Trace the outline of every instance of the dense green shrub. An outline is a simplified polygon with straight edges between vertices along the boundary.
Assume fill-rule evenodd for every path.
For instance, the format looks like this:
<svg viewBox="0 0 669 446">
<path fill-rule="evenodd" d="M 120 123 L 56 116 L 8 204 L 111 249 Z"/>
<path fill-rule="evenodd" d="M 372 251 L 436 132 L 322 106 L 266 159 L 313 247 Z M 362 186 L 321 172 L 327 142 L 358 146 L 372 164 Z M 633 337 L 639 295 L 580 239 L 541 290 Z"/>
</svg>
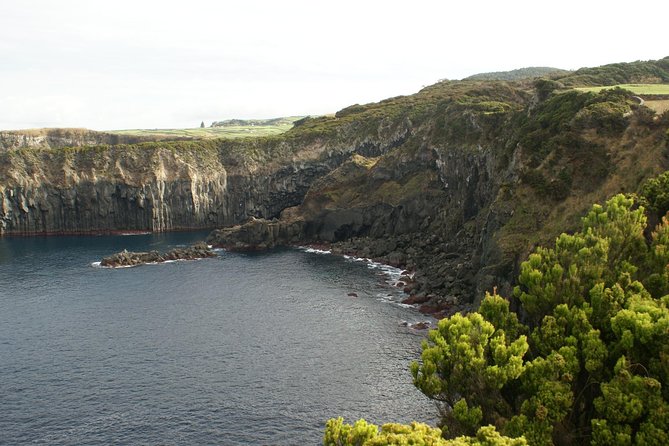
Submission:
<svg viewBox="0 0 669 446">
<path fill-rule="evenodd" d="M 396 424 L 384 424 L 379 431 L 378 427 L 363 420 L 359 420 L 353 425 L 344 424 L 342 418 L 328 420 L 326 427 L 323 444 L 327 446 L 462 446 L 526 446 L 527 442 L 522 438 L 510 438 L 501 436 L 492 426 L 483 427 L 479 429 L 474 437 L 462 437 L 450 440 L 442 438 L 441 431 L 421 423 L 412 423 L 408 425 Z"/>
<path fill-rule="evenodd" d="M 518 129 L 516 139 L 527 155 L 531 166 L 535 167 L 541 163 L 549 153 L 559 147 L 579 144 L 572 128 L 572 121 L 577 114 L 595 95 L 591 93 L 584 93 L 573 90 L 553 95 L 539 105 L 530 113 L 520 117 L 518 122 L 513 126 Z"/>
<path fill-rule="evenodd" d="M 539 100 L 542 101 L 546 100 L 554 91 L 559 89 L 563 87 L 562 83 L 549 79 L 538 79 L 534 84 Z"/>
<path fill-rule="evenodd" d="M 639 61 L 628 63 L 617 63 L 591 68 L 583 68 L 559 78 L 558 80 L 568 86 L 599 85 L 603 86 L 630 83 L 652 83 L 669 82 L 669 69 L 666 58 L 658 61 Z"/>
<path fill-rule="evenodd" d="M 520 303 L 519 314 L 509 311 L 509 301 L 497 295 L 487 295 L 477 312 L 442 320 L 424 344 L 421 362 L 411 365 L 414 381 L 418 388 L 441 405 L 442 423 L 449 437 L 470 433 L 483 425 L 492 424 L 510 437 L 524 435 L 532 445 L 569 444 L 667 444 L 669 440 L 669 389 L 662 385 L 669 382 L 669 301 L 668 291 L 669 225 L 664 219 L 648 241 L 644 235 L 647 222 L 643 207 L 637 207 L 632 198 L 617 195 L 602 206 L 596 204 L 583 219 L 583 230 L 573 235 L 562 234 L 552 248 L 538 248 L 522 266 L 514 296 Z"/>
<path fill-rule="evenodd" d="M 664 216 L 669 210 L 669 171 L 668 171 L 656 177 L 648 180 L 640 187 L 641 203 L 654 213 L 657 218 Z"/>
</svg>

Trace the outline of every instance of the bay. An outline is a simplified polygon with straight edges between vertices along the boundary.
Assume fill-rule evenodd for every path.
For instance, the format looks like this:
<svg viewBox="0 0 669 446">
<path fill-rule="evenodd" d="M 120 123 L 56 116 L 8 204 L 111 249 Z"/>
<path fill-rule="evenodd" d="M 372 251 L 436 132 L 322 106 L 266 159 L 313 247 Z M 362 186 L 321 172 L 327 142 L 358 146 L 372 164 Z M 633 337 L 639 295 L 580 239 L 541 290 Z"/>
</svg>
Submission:
<svg viewBox="0 0 669 446">
<path fill-rule="evenodd" d="M 220 252 L 216 258 L 121 269 L 100 269 L 91 265 L 106 255 L 122 250 L 165 250 L 204 239 L 203 232 L 121 236 L 0 238 L 0 444 L 82 445 L 87 444 L 176 444 L 267 445 L 320 444 L 326 419 L 342 415 L 349 423 L 361 417 L 373 423 L 423 421 L 434 422 L 435 409 L 412 384 L 408 364 L 419 356 L 423 334 L 401 325 L 404 320 L 412 322 L 424 319 L 415 309 L 398 305 L 402 295 L 379 265 L 294 249 L 248 254 Z"/>
</svg>

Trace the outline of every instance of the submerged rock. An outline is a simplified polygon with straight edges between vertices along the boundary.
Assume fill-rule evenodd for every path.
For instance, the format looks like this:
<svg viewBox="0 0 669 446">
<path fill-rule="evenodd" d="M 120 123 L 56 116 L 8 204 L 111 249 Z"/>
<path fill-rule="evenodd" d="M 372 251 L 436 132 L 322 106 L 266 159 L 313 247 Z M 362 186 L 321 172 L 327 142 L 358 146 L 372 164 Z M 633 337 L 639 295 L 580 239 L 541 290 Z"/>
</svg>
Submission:
<svg viewBox="0 0 669 446">
<path fill-rule="evenodd" d="M 176 260 L 193 260 L 203 258 L 213 257 L 216 255 L 206 244 L 201 242 L 186 248 L 176 248 L 165 253 L 161 253 L 157 251 L 141 252 L 130 252 L 125 250 L 102 259 L 100 265 L 106 267 L 114 267 L 135 266 L 150 263 L 158 263 Z"/>
</svg>

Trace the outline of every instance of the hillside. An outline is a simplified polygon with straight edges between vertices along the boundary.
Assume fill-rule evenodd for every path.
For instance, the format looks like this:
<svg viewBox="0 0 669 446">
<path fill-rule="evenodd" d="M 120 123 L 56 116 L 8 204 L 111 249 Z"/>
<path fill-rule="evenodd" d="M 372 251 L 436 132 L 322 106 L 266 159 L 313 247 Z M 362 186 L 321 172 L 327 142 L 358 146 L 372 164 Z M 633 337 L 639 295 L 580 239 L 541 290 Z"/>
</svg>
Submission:
<svg viewBox="0 0 669 446">
<path fill-rule="evenodd" d="M 635 192 L 642 181 L 669 168 L 667 141 L 669 118 L 639 104 L 631 92 L 616 89 L 596 92 L 574 90 L 571 86 L 588 86 L 596 79 L 636 80 L 640 73 L 654 73 L 656 81 L 669 77 L 666 60 L 592 68 L 550 80 L 490 81 L 443 81 L 414 94 L 387 99 L 378 103 L 350 106 L 331 116 L 302 119 L 282 135 L 231 140 L 218 139 L 93 146 L 74 148 L 17 148 L 0 153 L 0 234 L 25 234 L 100 232 L 122 229 L 158 231 L 226 227 L 211 234 L 210 242 L 235 249 L 254 249 L 290 244 L 329 244 L 334 251 L 372 257 L 417 272 L 405 287 L 422 310 L 442 315 L 470 307 L 493 287 L 506 292 L 513 286 L 520 262 L 534 246 L 578 227 L 580 215 L 592 204 L 619 192 Z"/>
<path fill-rule="evenodd" d="M 570 71 L 552 67 L 526 67 L 507 71 L 480 73 L 465 78 L 462 80 L 477 80 L 481 81 L 492 80 L 514 81 L 542 77 L 552 77 L 569 74 Z"/>
<path fill-rule="evenodd" d="M 617 63 L 591 68 L 583 68 L 562 76 L 557 77 L 556 80 L 567 86 L 573 87 L 586 86 L 606 86 L 620 84 L 651 83 L 669 83 L 669 57 L 664 58 L 656 61 L 638 61 L 630 63 Z"/>
<path fill-rule="evenodd" d="M 304 116 L 297 116 L 295 117 L 284 117 L 265 119 L 232 119 L 212 122 L 211 127 L 220 127 L 241 126 L 250 127 L 263 126 L 267 127 L 272 126 L 292 126 L 293 123 L 298 120 L 304 118 Z"/>
</svg>

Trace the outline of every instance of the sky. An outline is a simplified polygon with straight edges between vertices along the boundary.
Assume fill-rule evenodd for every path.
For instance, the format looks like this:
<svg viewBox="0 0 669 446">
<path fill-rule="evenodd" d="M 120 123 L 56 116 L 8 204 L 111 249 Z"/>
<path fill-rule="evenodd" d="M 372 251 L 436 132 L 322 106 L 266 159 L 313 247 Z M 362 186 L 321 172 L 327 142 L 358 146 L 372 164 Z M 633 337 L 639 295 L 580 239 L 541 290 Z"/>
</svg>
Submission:
<svg viewBox="0 0 669 446">
<path fill-rule="evenodd" d="M 665 22 L 669 12 L 669 2 L 656 0 L 634 2 L 567 0 L 555 2 L 499 0 L 328 1 L 204 0 L 179 1 L 117 0 L 0 0 L 0 130 L 51 127 L 84 127 L 97 130 L 141 128 L 191 128 L 217 120 L 327 114 L 356 103 L 374 102 L 393 96 L 411 94 L 442 79 L 459 79 L 476 73 L 508 70 L 530 66 L 548 66 L 569 69 L 619 62 L 658 59 L 669 56 Z"/>
</svg>

